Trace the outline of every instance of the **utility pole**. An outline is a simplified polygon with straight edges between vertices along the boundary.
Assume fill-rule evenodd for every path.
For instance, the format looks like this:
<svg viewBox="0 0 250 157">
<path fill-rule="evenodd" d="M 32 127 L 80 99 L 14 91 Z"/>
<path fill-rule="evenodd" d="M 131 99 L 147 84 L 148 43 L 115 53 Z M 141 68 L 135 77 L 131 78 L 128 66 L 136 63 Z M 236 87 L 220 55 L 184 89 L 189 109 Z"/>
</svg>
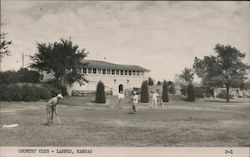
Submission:
<svg viewBox="0 0 250 157">
<path fill-rule="evenodd" d="M 24 53 L 22 53 L 22 68 L 24 68 Z"/>
</svg>

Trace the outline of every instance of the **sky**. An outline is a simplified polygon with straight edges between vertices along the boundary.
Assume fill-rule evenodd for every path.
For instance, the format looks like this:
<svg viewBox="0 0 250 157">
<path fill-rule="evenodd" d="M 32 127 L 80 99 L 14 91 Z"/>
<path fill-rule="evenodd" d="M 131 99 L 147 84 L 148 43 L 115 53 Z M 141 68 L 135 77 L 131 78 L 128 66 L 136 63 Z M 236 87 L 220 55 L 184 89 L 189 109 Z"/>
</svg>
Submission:
<svg viewBox="0 0 250 157">
<path fill-rule="evenodd" d="M 233 1 L 208 2 L 196 1 L 131 1 L 127 2 L 123 1 L 118 2 L 108 1 L 32 1 L 3 1 L 1 3 L 1 21 L 4 25 L 1 27 L 1 31 L 8 33 L 6 38 L 14 42 L 9 48 L 12 54 L 4 58 L 2 64 L 2 70 L 16 70 L 20 68 L 22 64 L 21 54 L 25 53 L 25 66 L 30 65 L 29 55 L 33 55 L 37 52 L 36 43 L 42 43 L 55 42 L 62 38 L 67 39 L 71 38 L 74 44 L 79 45 L 80 49 L 86 49 L 89 53 L 86 59 L 105 60 L 113 63 L 138 65 L 146 68 L 150 70 L 150 76 L 155 80 L 174 80 L 176 74 L 180 74 L 185 67 L 192 68 L 194 57 L 202 58 L 206 56 L 215 54 L 213 49 L 217 43 L 226 45 L 230 44 L 246 54 L 245 63 L 249 63 L 250 41 L 250 1 L 239 2 Z"/>
</svg>

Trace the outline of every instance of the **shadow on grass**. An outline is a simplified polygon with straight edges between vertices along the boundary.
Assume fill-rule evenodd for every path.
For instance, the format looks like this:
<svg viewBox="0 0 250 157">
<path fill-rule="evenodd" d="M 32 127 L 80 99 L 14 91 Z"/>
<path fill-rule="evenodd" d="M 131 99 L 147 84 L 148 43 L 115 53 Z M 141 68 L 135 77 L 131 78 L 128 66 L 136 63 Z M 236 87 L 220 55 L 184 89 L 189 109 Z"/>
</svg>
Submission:
<svg viewBox="0 0 250 157">
<path fill-rule="evenodd" d="M 232 100 L 228 102 L 227 101 L 223 99 L 219 99 L 221 100 L 205 100 L 205 102 L 212 102 L 223 103 L 227 104 L 228 103 L 228 104 L 233 103 L 245 103 L 241 101 L 232 101 Z"/>
</svg>

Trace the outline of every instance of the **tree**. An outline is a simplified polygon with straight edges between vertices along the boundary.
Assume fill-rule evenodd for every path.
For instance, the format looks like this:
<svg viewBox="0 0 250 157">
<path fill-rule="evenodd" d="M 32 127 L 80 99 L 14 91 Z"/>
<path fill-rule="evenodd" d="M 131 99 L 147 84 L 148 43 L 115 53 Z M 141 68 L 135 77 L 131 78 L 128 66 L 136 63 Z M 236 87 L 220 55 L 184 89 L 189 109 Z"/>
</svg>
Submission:
<svg viewBox="0 0 250 157">
<path fill-rule="evenodd" d="M 144 103 L 148 103 L 149 101 L 149 92 L 148 85 L 148 81 L 144 81 L 142 84 L 141 89 L 141 102 Z"/>
<path fill-rule="evenodd" d="M 195 100 L 195 90 L 194 86 L 190 83 L 187 87 L 187 101 L 189 101 L 194 102 Z"/>
<path fill-rule="evenodd" d="M 7 33 L 2 33 L 1 31 L 0 36 L 0 72 L 1 70 L 1 66 L 2 60 L 5 56 L 6 55 L 10 55 L 9 47 L 7 46 L 11 45 L 12 41 L 7 41 L 5 36 L 6 36 Z M 0 26 L 1 28 L 3 24 L 1 22 Z"/>
<path fill-rule="evenodd" d="M 245 54 L 240 52 L 238 49 L 229 45 L 225 46 L 220 44 L 217 44 L 214 49 L 216 54 L 218 55 L 214 56 L 206 56 L 202 59 L 195 57 L 194 62 L 193 68 L 194 68 L 197 75 L 202 79 L 202 83 L 205 87 L 210 88 L 221 87 L 225 87 L 226 89 L 226 101 L 229 102 L 229 89 L 232 87 L 239 87 L 240 84 L 246 79 L 245 74 L 246 76 L 246 70 L 250 67 L 242 62 L 242 60 L 245 56 Z"/>
<path fill-rule="evenodd" d="M 96 94 L 95 102 L 98 103 L 105 103 L 106 102 L 105 87 L 102 81 L 99 81 L 97 85 Z"/>
<path fill-rule="evenodd" d="M 181 75 L 179 75 L 180 79 L 183 80 L 183 81 L 186 85 L 192 82 L 194 78 L 194 72 L 192 71 L 193 70 L 185 67 L 184 70 L 183 70 Z"/>
<path fill-rule="evenodd" d="M 72 41 L 70 40 L 60 39 L 60 42 L 48 43 L 49 44 L 41 43 L 37 43 L 37 47 L 38 51 L 34 56 L 30 56 L 33 61 L 33 62 L 30 66 L 33 68 L 40 70 L 47 71 L 47 73 L 53 73 L 57 82 L 59 82 L 64 85 L 67 84 L 73 84 L 74 82 L 78 82 L 82 84 L 87 81 L 84 76 L 84 75 L 80 73 L 78 68 L 80 68 L 85 65 L 81 61 L 87 56 L 88 52 L 85 52 L 85 49 L 79 50 L 77 45 L 73 45 Z"/>
<path fill-rule="evenodd" d="M 162 84 L 161 81 L 158 81 L 157 84 L 159 86 Z"/>
<path fill-rule="evenodd" d="M 180 83 L 181 87 L 182 94 L 187 95 L 187 85 L 191 83 L 192 83 L 192 82 L 194 78 L 194 72 L 192 71 L 193 70 L 185 67 L 184 70 L 183 70 L 181 75 L 179 75 L 179 77 L 182 83 L 181 84 Z"/>
<path fill-rule="evenodd" d="M 154 81 L 150 76 L 148 79 L 148 85 L 154 85 Z"/>
<path fill-rule="evenodd" d="M 162 89 L 163 87 L 162 95 L 162 101 L 164 102 L 168 102 L 169 101 L 168 88 L 168 82 L 164 80 L 163 85 Z"/>
</svg>

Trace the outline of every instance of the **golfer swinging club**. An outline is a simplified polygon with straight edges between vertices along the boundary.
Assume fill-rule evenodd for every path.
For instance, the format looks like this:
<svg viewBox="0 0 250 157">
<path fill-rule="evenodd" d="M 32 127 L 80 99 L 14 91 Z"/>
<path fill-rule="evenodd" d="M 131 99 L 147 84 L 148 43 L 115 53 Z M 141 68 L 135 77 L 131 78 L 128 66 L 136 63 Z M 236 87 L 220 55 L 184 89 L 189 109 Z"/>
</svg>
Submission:
<svg viewBox="0 0 250 157">
<path fill-rule="evenodd" d="M 60 99 L 61 99 L 64 97 L 60 94 L 59 94 L 55 97 L 51 98 L 48 102 L 46 106 L 47 117 L 47 121 L 48 125 L 49 126 L 53 125 L 53 114 L 54 112 L 57 116 L 58 115 L 56 107 Z"/>
</svg>

